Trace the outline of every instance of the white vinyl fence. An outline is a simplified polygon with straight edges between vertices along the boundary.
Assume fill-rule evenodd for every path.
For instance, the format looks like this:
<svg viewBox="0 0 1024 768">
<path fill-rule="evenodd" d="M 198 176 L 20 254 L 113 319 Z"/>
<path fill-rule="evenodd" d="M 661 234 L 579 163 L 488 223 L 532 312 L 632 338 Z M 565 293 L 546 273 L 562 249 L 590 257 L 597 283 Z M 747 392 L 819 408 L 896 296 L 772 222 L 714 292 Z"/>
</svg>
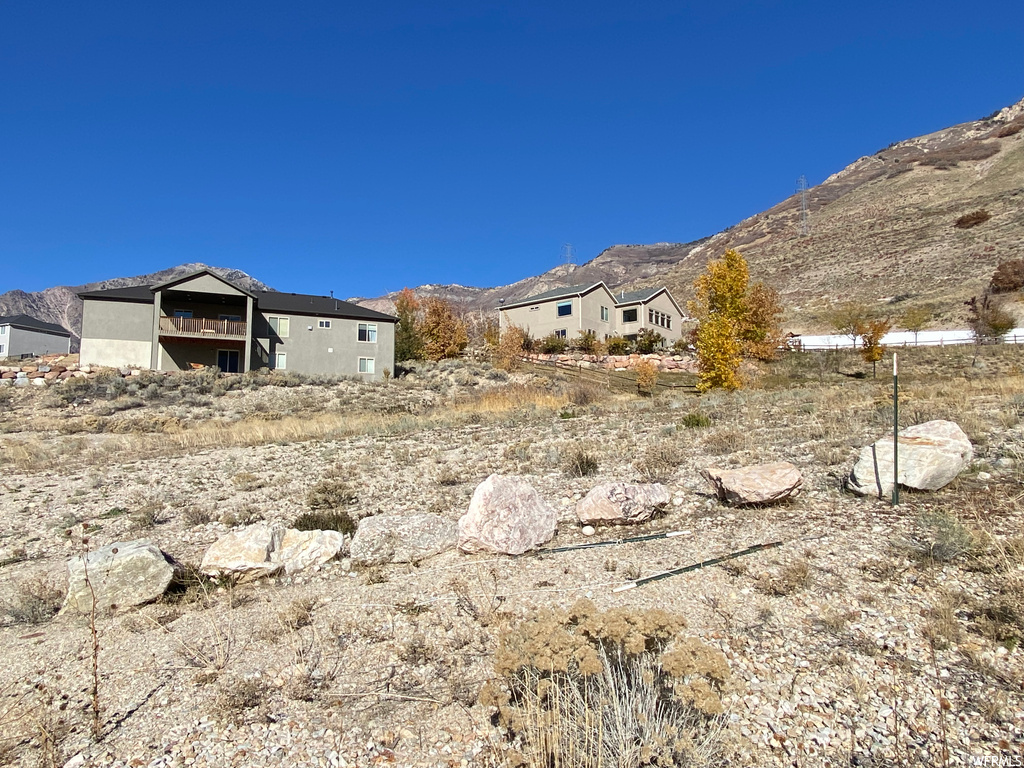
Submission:
<svg viewBox="0 0 1024 768">
<path fill-rule="evenodd" d="M 888 347 L 937 346 L 974 344 L 974 336 L 971 330 L 942 330 L 938 331 L 922 331 L 917 334 L 907 331 L 890 332 L 883 337 L 882 344 Z M 849 335 L 808 335 L 791 337 L 788 342 L 790 347 L 797 350 L 806 351 L 851 348 L 855 345 Z M 1002 343 L 1017 344 L 1024 344 L 1024 326 L 1009 331 L 1002 339 Z M 856 346 L 860 349 L 861 343 L 859 338 Z"/>
</svg>

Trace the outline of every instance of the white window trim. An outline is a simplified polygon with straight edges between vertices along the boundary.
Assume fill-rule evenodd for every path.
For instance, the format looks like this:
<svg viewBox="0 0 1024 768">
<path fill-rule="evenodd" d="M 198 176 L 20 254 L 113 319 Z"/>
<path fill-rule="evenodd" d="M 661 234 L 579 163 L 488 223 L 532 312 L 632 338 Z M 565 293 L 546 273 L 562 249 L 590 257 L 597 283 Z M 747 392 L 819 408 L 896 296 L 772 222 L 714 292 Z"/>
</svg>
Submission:
<svg viewBox="0 0 1024 768">
<path fill-rule="evenodd" d="M 289 338 L 290 334 L 290 317 L 280 316 L 268 316 L 267 321 L 271 331 L 276 334 L 280 338 Z M 280 330 L 275 330 L 273 321 L 277 321 L 278 328 L 280 328 L 280 321 L 284 320 L 287 324 L 287 333 L 281 333 Z"/>
<path fill-rule="evenodd" d="M 567 329 L 556 329 L 553 333 L 557 338 L 561 338 L 566 339 L 567 337 Z"/>
<path fill-rule="evenodd" d="M 0 356 L 4 356 L 5 354 L 5 345 L 1 344 L 0 345 Z"/>
<path fill-rule="evenodd" d="M 287 353 L 279 352 L 275 354 L 275 363 L 274 370 L 287 370 Z"/>
<path fill-rule="evenodd" d="M 375 375 L 375 358 L 360 357 L 358 360 L 358 364 L 357 369 L 360 374 Z"/>
<path fill-rule="evenodd" d="M 630 308 L 621 310 L 622 314 L 622 322 L 625 324 L 629 324 L 636 323 L 640 321 L 640 316 L 639 312 L 637 308 Z M 628 311 L 637 313 L 635 319 L 631 320 L 625 320 L 625 313 Z"/>
<path fill-rule="evenodd" d="M 378 325 L 375 323 L 359 323 L 357 326 L 357 343 L 373 344 L 377 344 L 378 330 Z M 365 328 L 367 337 L 369 337 L 372 330 L 373 339 L 371 340 L 368 338 L 364 340 L 359 340 L 359 332 Z"/>
<path fill-rule="evenodd" d="M 331 320 L 327 320 L 321 319 L 319 322 L 318 327 L 322 329 L 331 329 Z"/>
</svg>

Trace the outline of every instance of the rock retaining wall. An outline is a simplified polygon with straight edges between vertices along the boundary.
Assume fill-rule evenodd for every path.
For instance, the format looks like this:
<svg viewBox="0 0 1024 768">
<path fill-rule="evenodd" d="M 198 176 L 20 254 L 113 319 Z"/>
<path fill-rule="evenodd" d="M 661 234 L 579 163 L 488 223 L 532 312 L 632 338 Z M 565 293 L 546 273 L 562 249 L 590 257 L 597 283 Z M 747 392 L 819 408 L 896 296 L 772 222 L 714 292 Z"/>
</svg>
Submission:
<svg viewBox="0 0 1024 768">
<path fill-rule="evenodd" d="M 609 355 L 600 356 L 577 353 L 567 353 L 565 354 L 529 354 L 526 359 L 535 362 L 575 366 L 587 369 L 626 370 L 633 368 L 642 360 L 648 361 L 658 370 L 668 372 L 684 372 L 695 373 L 697 370 L 695 357 L 690 356 L 651 354 Z"/>
</svg>

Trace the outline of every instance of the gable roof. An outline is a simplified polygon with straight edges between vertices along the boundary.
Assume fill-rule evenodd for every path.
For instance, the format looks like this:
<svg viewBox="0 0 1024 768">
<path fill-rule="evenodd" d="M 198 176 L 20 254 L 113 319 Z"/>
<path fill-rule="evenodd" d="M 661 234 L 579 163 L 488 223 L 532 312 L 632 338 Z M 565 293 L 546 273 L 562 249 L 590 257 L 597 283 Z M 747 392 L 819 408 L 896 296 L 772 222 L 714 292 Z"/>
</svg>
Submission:
<svg viewBox="0 0 1024 768">
<path fill-rule="evenodd" d="M 686 314 L 665 286 L 658 288 L 648 288 L 630 292 L 621 292 L 615 298 L 617 308 L 630 305 L 647 303 L 659 295 L 664 293 L 675 309 L 679 312 L 682 318 Z"/>
<path fill-rule="evenodd" d="M 504 309 L 558 299 L 585 295 L 600 287 L 611 293 L 603 281 L 597 283 L 568 286 L 533 295 L 504 304 L 499 308 Z"/>
<path fill-rule="evenodd" d="M 647 288 L 630 292 L 621 292 L 617 295 L 613 294 L 615 298 L 617 307 L 619 305 L 648 301 L 665 288 Z"/>
<path fill-rule="evenodd" d="M 204 268 L 164 282 L 152 285 L 149 289 L 154 292 L 170 289 L 203 275 L 207 275 L 241 293 L 247 296 L 254 297 L 253 293 L 247 290 L 219 275 L 208 268 Z"/>
<path fill-rule="evenodd" d="M 0 317 L 0 325 L 7 325 L 67 337 L 71 337 L 72 333 L 59 325 L 45 322 L 24 314 L 20 314 L 6 317 Z"/>
</svg>

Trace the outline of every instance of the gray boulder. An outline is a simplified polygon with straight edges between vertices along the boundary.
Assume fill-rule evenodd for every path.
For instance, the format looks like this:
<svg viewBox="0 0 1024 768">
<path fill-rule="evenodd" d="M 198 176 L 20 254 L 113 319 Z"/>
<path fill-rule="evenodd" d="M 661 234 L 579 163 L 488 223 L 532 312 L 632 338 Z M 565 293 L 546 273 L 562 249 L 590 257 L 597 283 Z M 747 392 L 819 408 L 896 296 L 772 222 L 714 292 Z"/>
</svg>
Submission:
<svg viewBox="0 0 1024 768">
<path fill-rule="evenodd" d="M 647 484 L 629 485 L 617 482 L 600 484 L 590 491 L 576 506 L 576 515 L 582 525 L 610 524 L 615 525 L 640 523 L 648 520 L 658 511 L 662 510 L 670 502 L 670 496 L 662 484 Z"/>
<path fill-rule="evenodd" d="M 776 462 L 733 469 L 726 469 L 715 467 L 703 469 L 702 474 L 711 485 L 720 500 L 736 506 L 751 505 L 764 505 L 779 502 L 797 495 L 802 484 L 802 477 L 798 467 L 788 462 Z"/>
<path fill-rule="evenodd" d="M 91 610 L 94 594 L 96 611 L 103 611 L 143 604 L 161 598 L 175 575 L 175 562 L 149 541 L 137 540 L 126 542 L 117 542 L 71 559 L 68 563 L 69 589 L 63 608 L 86 613 Z"/>
<path fill-rule="evenodd" d="M 240 579 L 254 579 L 275 574 L 282 569 L 282 564 L 271 559 L 272 553 L 279 548 L 284 535 L 284 529 L 276 529 L 264 524 L 256 524 L 227 534 L 211 545 L 204 555 L 200 567 L 202 573 L 212 576 L 230 576 Z"/>
<path fill-rule="evenodd" d="M 438 554 L 456 546 L 458 539 L 458 526 L 454 522 L 433 514 L 423 513 L 407 514 L 385 514 L 368 517 L 361 520 L 350 546 L 350 555 L 353 561 L 362 565 L 377 565 L 392 562 L 406 563 L 419 561 Z"/>
<path fill-rule="evenodd" d="M 934 420 L 906 428 L 899 433 L 899 482 L 902 486 L 919 490 L 937 490 L 951 482 L 973 460 L 973 447 L 968 437 L 956 423 L 943 420 Z M 857 461 L 846 483 L 846 488 L 862 496 L 890 497 L 893 487 L 893 441 L 891 435 L 876 441 L 873 445 L 862 448 Z"/>
<path fill-rule="evenodd" d="M 301 531 L 296 529 L 274 528 L 265 524 L 257 524 L 227 534 L 212 545 L 204 555 L 200 568 L 202 573 L 213 576 L 230 576 L 239 580 L 250 580 L 273 575 L 283 571 L 289 575 L 333 559 L 343 550 L 345 542 L 344 535 L 336 531 Z"/>
<path fill-rule="evenodd" d="M 554 536 L 557 522 L 557 512 L 542 499 L 534 488 L 522 478 L 492 474 L 475 489 L 468 512 L 460 518 L 458 525 L 458 546 L 464 553 L 485 551 L 517 555 L 546 543 Z"/>
</svg>

